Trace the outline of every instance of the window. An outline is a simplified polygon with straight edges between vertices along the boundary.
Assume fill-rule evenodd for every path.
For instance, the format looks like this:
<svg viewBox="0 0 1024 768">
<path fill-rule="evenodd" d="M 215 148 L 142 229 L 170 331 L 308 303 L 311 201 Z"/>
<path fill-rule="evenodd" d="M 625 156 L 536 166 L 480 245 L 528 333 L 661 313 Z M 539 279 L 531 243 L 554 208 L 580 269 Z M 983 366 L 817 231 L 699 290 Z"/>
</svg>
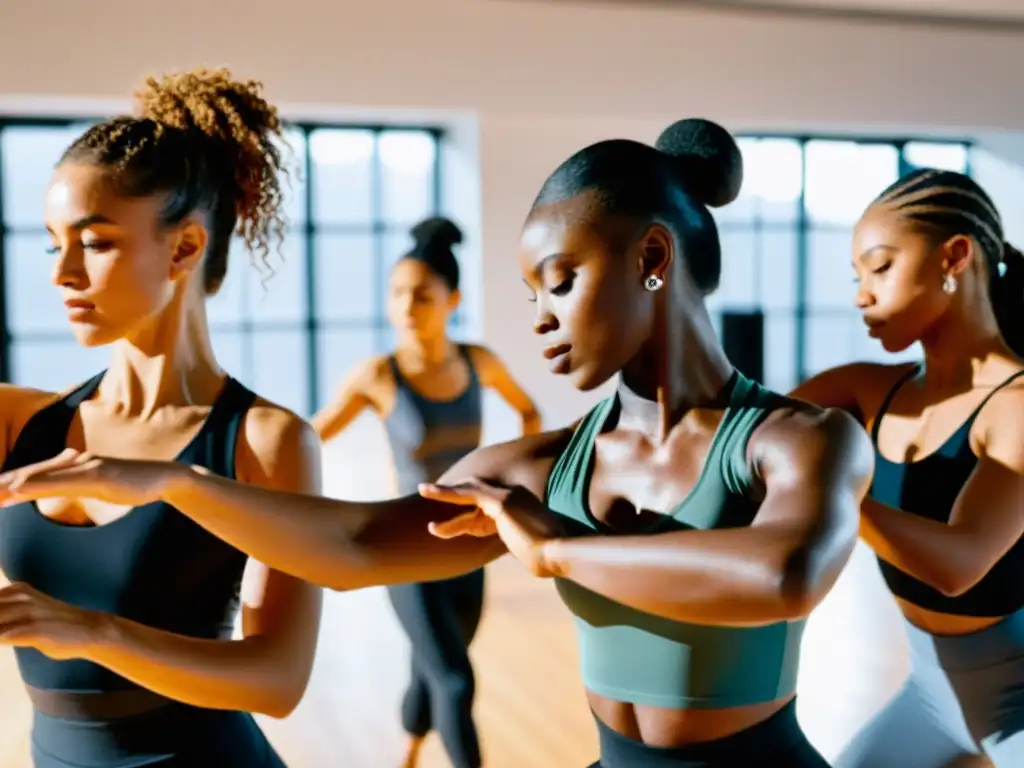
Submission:
<svg viewBox="0 0 1024 768">
<path fill-rule="evenodd" d="M 742 194 L 734 203 L 715 211 L 723 248 L 723 273 L 719 289 L 708 302 L 716 321 L 720 312 L 761 310 L 765 315 L 765 385 L 785 393 L 801 380 L 830 366 L 857 360 L 910 359 L 920 354 L 915 348 L 893 358 L 868 336 L 853 304 L 854 286 L 850 252 L 852 228 L 867 205 L 886 187 L 914 168 L 931 166 L 968 173 L 968 145 L 964 143 L 874 139 L 868 140 L 745 136 L 738 139 L 746 170 Z"/>
<path fill-rule="evenodd" d="M 239 238 L 231 243 L 229 278 L 207 305 L 214 348 L 223 367 L 260 394 L 307 416 L 330 395 L 345 370 L 358 360 L 382 350 L 390 340 L 382 296 L 388 268 L 411 244 L 407 231 L 415 222 L 440 210 L 439 155 L 440 131 L 430 128 L 290 125 L 286 137 L 292 163 L 285 186 L 284 207 L 290 224 L 280 253 L 272 253 L 265 264 L 253 258 Z M 65 147 L 89 125 L 86 121 L 0 121 L 0 380 L 59 390 L 88 377 L 104 366 L 108 351 L 80 348 L 69 332 L 58 292 L 51 285 L 52 257 L 46 254 L 49 243 L 43 224 L 43 196 L 53 168 Z"/>
</svg>

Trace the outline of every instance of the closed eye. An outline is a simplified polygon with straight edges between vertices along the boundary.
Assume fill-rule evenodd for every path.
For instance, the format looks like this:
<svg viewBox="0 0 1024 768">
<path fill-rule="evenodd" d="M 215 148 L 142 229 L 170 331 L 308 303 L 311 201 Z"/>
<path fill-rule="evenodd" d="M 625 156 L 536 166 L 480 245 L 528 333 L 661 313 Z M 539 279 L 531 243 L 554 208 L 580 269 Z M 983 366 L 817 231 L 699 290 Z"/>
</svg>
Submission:
<svg viewBox="0 0 1024 768">
<path fill-rule="evenodd" d="M 874 274 L 882 274 L 886 272 L 891 266 L 893 262 L 886 262 L 870 271 Z"/>
<path fill-rule="evenodd" d="M 564 296 L 570 291 L 573 285 L 575 275 L 571 275 L 551 289 L 551 293 L 556 296 Z"/>
</svg>

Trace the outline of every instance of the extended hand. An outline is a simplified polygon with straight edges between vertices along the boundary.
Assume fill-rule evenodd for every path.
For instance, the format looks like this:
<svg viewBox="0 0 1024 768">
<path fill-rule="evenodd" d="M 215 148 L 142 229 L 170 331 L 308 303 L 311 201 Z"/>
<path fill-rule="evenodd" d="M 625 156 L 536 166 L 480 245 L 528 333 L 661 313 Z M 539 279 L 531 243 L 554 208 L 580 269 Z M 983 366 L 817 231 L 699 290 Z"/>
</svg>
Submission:
<svg viewBox="0 0 1024 768">
<path fill-rule="evenodd" d="M 426 484 L 420 486 L 419 491 L 422 496 L 442 502 L 475 508 L 471 511 L 445 522 L 431 524 L 430 531 L 438 537 L 447 538 L 463 535 L 484 536 L 498 534 L 511 554 L 527 567 L 530 572 L 539 577 L 549 577 L 553 575 L 543 556 L 544 546 L 547 542 L 562 537 L 564 533 L 552 512 L 544 506 L 538 498 L 522 487 L 503 488 L 479 479 L 473 479 L 459 484 L 442 486 Z"/>
<path fill-rule="evenodd" d="M 189 468 L 177 462 L 114 459 L 99 457 L 69 449 L 54 458 L 5 473 L 0 476 L 0 506 L 44 498 L 91 498 L 112 504 L 138 506 L 161 499 L 174 484 L 186 479 Z"/>
<path fill-rule="evenodd" d="M 62 660 L 87 657 L 88 649 L 101 641 L 103 622 L 102 614 L 85 610 L 54 599 L 25 584 L 14 583 L 0 589 L 0 645 L 34 648 L 53 659 Z"/>
</svg>

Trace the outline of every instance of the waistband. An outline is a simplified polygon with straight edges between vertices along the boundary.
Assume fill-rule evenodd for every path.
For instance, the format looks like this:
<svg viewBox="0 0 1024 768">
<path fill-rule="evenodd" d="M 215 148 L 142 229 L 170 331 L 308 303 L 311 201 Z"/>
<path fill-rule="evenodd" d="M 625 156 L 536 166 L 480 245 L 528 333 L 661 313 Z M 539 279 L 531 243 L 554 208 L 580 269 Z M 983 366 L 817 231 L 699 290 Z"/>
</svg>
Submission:
<svg viewBox="0 0 1024 768">
<path fill-rule="evenodd" d="M 752 765 L 784 765 L 780 760 L 807 740 L 798 723 L 795 698 L 771 717 L 738 733 L 719 739 L 678 748 L 665 748 L 649 746 L 613 731 L 597 717 L 601 759 L 599 765 L 603 768 L 721 768 Z"/>
<path fill-rule="evenodd" d="M 29 697 L 36 712 L 51 717 L 70 720 L 96 720 L 109 721 L 138 716 L 174 706 L 178 703 L 151 691 L 140 688 L 100 692 L 77 692 L 39 689 L 31 686 L 26 686 Z"/>
<path fill-rule="evenodd" d="M 1024 609 L 1020 609 L 994 624 L 978 631 L 961 635 L 934 635 L 906 621 L 912 659 L 916 662 L 935 663 L 948 670 L 969 670 L 993 665 L 1007 660 L 1024 656 Z"/>
</svg>

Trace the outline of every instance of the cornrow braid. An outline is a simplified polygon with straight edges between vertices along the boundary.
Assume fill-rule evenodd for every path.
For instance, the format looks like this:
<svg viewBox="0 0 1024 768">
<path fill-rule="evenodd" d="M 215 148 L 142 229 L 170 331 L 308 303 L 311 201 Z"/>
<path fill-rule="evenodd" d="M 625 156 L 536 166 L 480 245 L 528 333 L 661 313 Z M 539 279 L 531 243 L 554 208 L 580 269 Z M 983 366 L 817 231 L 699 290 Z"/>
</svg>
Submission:
<svg viewBox="0 0 1024 768">
<path fill-rule="evenodd" d="M 989 277 L 989 295 L 1001 333 L 1015 354 L 1024 357 L 1024 254 L 1005 242 L 1001 217 L 989 195 L 971 178 L 961 173 L 930 168 L 917 170 L 900 179 L 881 193 L 872 205 L 887 208 L 918 225 L 939 243 L 957 235 L 968 235 L 977 242 L 986 259 Z"/>
<path fill-rule="evenodd" d="M 227 69 L 203 70 L 148 79 L 136 94 L 137 116 L 121 116 L 92 127 L 67 149 L 59 162 L 89 163 L 108 168 L 121 193 L 138 197 L 161 193 L 167 196 L 161 212 L 161 224 L 172 227 L 197 210 L 208 213 L 210 234 L 204 269 L 204 284 L 208 293 L 216 293 L 226 276 L 231 236 L 237 232 L 265 272 L 270 272 L 270 252 L 283 241 L 286 225 L 282 210 L 282 176 L 289 174 L 277 142 L 283 143 L 283 127 L 276 109 L 261 97 L 261 83 L 233 81 Z"/>
</svg>

